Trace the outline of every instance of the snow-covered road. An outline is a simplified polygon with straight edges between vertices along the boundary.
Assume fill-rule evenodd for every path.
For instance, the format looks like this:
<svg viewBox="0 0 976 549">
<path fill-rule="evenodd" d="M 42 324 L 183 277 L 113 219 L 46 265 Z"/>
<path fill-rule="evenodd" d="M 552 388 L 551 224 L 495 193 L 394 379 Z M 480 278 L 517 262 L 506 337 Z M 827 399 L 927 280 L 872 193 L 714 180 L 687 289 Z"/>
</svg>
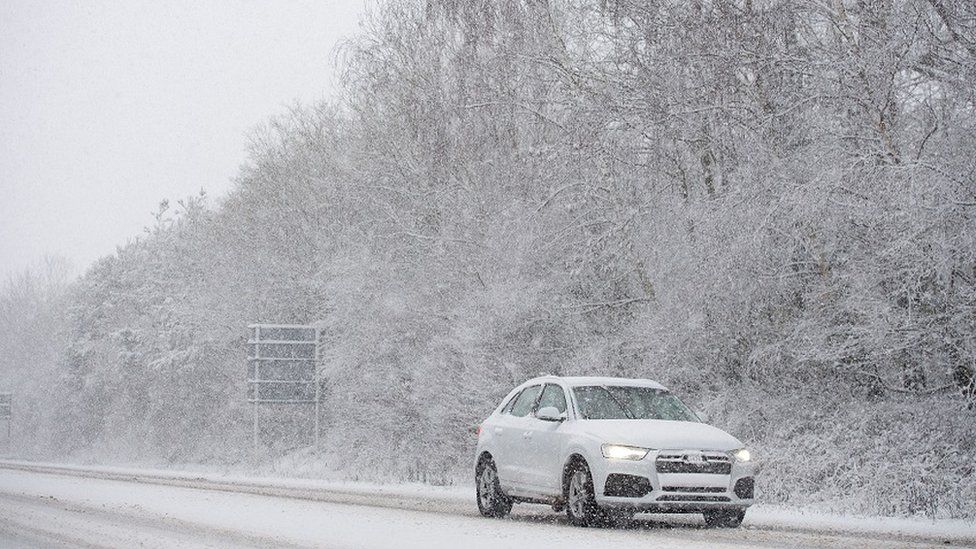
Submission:
<svg viewBox="0 0 976 549">
<path fill-rule="evenodd" d="M 0 546 L 195 547 L 284 547 L 288 546 L 343 547 L 530 547 L 534 548 L 557 547 L 736 547 L 740 546 L 845 547 L 939 546 L 972 544 L 976 540 L 963 537 L 929 539 L 752 527 L 730 530 L 705 530 L 696 521 L 640 519 L 627 528 L 576 529 L 543 507 L 520 506 L 510 521 L 478 518 L 472 502 L 462 500 L 448 492 L 424 495 L 407 491 L 313 487 L 304 482 L 227 480 L 223 481 L 183 474 L 143 474 L 102 469 L 38 468 L 0 463 Z"/>
</svg>

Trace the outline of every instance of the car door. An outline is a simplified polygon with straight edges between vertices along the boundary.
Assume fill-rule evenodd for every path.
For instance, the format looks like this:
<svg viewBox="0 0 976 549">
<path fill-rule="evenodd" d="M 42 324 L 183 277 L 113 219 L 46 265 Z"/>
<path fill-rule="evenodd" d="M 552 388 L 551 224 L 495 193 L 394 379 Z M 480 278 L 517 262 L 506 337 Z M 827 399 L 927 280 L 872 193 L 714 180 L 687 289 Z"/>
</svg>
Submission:
<svg viewBox="0 0 976 549">
<path fill-rule="evenodd" d="M 510 452 L 508 440 L 512 437 L 511 422 L 511 408 L 520 396 L 521 391 L 517 391 L 505 404 L 499 412 L 491 416 L 488 421 L 483 423 L 482 427 L 491 438 L 489 449 L 493 458 L 499 478 L 503 488 L 507 488 L 511 481 L 511 469 L 508 458 Z"/>
<path fill-rule="evenodd" d="M 499 421 L 492 427 L 497 449 L 496 464 L 500 480 L 503 486 L 518 490 L 524 487 L 526 483 L 524 471 L 527 463 L 526 456 L 526 430 L 529 421 L 534 419 L 531 415 L 538 397 L 542 390 L 542 384 L 527 387 L 514 399 L 512 404 L 499 417 Z"/>
<path fill-rule="evenodd" d="M 529 488 L 536 493 L 555 497 L 561 493 L 561 476 L 564 450 L 566 444 L 564 422 L 548 421 L 541 420 L 535 417 L 535 411 L 547 407 L 554 407 L 562 414 L 567 414 L 567 402 L 564 390 L 559 384 L 547 383 L 544 388 L 537 402 L 523 436 L 528 441 L 524 477 Z"/>
</svg>

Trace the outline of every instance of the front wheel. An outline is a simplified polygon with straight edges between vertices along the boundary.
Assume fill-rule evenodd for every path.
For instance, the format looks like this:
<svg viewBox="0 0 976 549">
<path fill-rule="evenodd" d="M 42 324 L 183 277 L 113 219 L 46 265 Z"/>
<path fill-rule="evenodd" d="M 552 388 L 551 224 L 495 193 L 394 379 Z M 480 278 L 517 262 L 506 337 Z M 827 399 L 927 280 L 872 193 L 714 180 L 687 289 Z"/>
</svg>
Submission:
<svg viewBox="0 0 976 549">
<path fill-rule="evenodd" d="M 595 498 L 593 481 L 588 466 L 584 463 L 578 463 L 570 470 L 566 498 L 566 509 L 569 520 L 573 525 L 585 527 L 597 523 L 601 517 Z"/>
<path fill-rule="evenodd" d="M 740 526 L 743 521 L 745 513 L 745 509 L 718 509 L 703 511 L 706 526 L 710 528 L 736 528 Z"/>
<path fill-rule="evenodd" d="M 513 502 L 501 491 L 495 464 L 491 458 L 486 458 L 480 464 L 476 474 L 477 500 L 480 513 L 484 516 L 496 518 L 508 515 L 512 508 Z"/>
</svg>

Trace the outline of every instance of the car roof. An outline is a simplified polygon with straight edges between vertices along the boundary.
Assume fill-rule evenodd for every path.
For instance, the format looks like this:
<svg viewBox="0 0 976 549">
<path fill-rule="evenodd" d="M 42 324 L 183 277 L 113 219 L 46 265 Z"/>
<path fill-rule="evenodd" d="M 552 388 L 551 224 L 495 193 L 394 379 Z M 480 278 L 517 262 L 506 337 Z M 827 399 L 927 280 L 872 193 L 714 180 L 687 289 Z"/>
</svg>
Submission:
<svg viewBox="0 0 976 549">
<path fill-rule="evenodd" d="M 571 387 L 592 385 L 631 386 L 647 387 L 656 389 L 667 390 L 666 387 L 653 380 L 645 379 L 614 377 L 586 376 L 558 376 L 548 375 L 531 379 L 525 382 L 523 386 L 550 381 L 560 381 Z"/>
</svg>

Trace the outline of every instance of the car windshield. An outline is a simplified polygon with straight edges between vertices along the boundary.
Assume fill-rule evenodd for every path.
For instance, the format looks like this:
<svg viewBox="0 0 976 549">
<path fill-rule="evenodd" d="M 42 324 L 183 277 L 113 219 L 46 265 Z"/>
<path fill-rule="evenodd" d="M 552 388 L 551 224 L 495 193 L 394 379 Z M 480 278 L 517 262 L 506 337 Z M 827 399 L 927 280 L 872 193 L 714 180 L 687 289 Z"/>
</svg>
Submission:
<svg viewBox="0 0 976 549">
<path fill-rule="evenodd" d="M 573 388 L 579 412 L 584 419 L 648 419 L 699 422 L 700 421 L 678 398 L 664 390 L 647 387 L 621 386 L 582 386 Z"/>
</svg>

